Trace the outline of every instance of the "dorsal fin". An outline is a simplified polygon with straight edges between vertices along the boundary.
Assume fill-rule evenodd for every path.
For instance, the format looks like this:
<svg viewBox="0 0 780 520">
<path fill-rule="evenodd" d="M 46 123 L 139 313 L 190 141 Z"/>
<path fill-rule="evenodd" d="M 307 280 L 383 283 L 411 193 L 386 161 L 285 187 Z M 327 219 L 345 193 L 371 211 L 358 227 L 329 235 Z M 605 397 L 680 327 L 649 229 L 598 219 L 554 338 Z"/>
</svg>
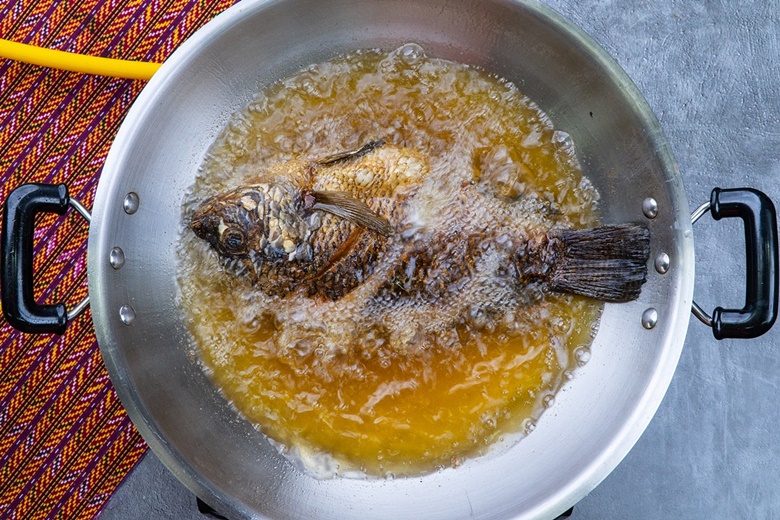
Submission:
<svg viewBox="0 0 780 520">
<path fill-rule="evenodd" d="M 378 215 L 364 202 L 342 192 L 312 191 L 305 197 L 308 199 L 306 205 L 308 209 L 327 212 L 345 219 L 359 226 L 379 233 L 385 236 L 391 236 L 394 231 L 387 219 Z"/>
<path fill-rule="evenodd" d="M 379 140 L 371 141 L 360 148 L 356 150 L 347 151 L 334 154 L 325 157 L 314 162 L 319 165 L 332 165 L 332 164 L 360 157 L 365 155 L 385 144 L 384 138 Z"/>
</svg>

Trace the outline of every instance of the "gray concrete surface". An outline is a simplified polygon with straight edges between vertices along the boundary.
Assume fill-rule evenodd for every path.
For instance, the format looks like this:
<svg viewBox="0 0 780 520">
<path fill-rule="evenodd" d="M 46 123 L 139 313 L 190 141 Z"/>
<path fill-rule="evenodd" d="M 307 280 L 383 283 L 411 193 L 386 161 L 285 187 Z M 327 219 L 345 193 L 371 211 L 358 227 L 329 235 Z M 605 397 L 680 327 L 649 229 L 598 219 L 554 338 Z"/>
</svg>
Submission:
<svg viewBox="0 0 780 520">
<path fill-rule="evenodd" d="M 712 187 L 754 186 L 780 202 L 780 3 L 775 0 L 621 0 L 548 0 L 549 4 L 588 32 L 612 54 L 638 86 L 657 115 L 675 153 L 692 208 L 708 199 Z M 617 469 L 575 508 L 572 519 L 780 519 L 780 326 L 756 341 L 715 341 L 708 328 L 693 320 L 690 326 L 679 366 L 663 404 L 641 439 Z M 708 218 L 695 228 L 697 267 L 695 298 L 708 310 L 718 305 L 739 307 L 743 306 L 744 252 L 739 224 L 711 222 Z M 201 519 L 193 498 L 150 452 L 111 498 L 102 518 L 109 520 L 164 518 Z"/>
</svg>

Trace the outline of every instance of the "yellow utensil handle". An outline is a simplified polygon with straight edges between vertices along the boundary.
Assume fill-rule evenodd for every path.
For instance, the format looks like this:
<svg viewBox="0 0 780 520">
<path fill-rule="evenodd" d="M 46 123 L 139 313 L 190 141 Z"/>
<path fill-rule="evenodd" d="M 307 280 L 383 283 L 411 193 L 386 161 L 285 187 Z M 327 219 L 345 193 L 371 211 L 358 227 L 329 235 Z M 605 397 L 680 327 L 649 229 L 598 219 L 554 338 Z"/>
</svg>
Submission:
<svg viewBox="0 0 780 520">
<path fill-rule="evenodd" d="M 132 79 L 138 79 L 149 80 L 159 68 L 161 64 L 157 63 L 122 60 L 98 57 L 48 49 L 0 39 L 0 57 L 16 60 L 41 66 L 83 73 Z"/>
</svg>

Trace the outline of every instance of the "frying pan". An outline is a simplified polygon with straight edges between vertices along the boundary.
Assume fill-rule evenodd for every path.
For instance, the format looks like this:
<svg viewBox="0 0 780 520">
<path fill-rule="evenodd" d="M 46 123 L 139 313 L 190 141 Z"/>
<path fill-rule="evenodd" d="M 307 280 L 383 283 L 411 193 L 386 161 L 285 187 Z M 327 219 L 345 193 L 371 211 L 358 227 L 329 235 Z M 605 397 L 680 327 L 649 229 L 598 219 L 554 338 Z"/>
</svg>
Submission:
<svg viewBox="0 0 780 520">
<path fill-rule="evenodd" d="M 464 2 L 392 0 L 372 1 L 246 0 L 217 17 L 177 50 L 143 90 L 121 127 L 104 167 L 94 205 L 89 238 L 89 295 L 97 337 L 110 377 L 131 418 L 156 454 L 186 486 L 229 518 L 401 518 L 552 518 L 566 510 L 603 480 L 637 441 L 660 403 L 677 365 L 692 307 L 694 269 L 692 224 L 679 173 L 660 127 L 635 86 L 607 54 L 585 34 L 540 3 L 503 0 Z M 209 146 L 232 116 L 264 86 L 303 67 L 358 48 L 394 48 L 411 41 L 421 44 L 428 54 L 480 66 L 513 81 L 550 116 L 556 127 L 571 134 L 583 169 L 600 193 L 604 223 L 643 222 L 652 235 L 648 282 L 637 302 L 606 305 L 589 363 L 580 370 L 526 439 L 480 458 L 421 477 L 388 480 L 314 479 L 296 469 L 224 400 L 191 355 L 190 337 L 176 307 L 176 246 L 181 226 L 181 203 Z M 751 337 L 766 331 L 775 321 L 777 305 L 777 231 L 773 205 L 760 191 L 716 190 L 696 214 L 743 218 L 747 253 L 746 306 L 737 310 L 696 311 L 711 324 L 716 337 Z M 22 186 L 7 199 L 3 244 L 3 309 L 10 322 L 25 331 L 62 332 L 69 315 L 63 306 L 41 307 L 32 302 L 31 253 L 33 215 L 38 211 L 64 211 L 70 202 L 64 187 Z"/>
</svg>

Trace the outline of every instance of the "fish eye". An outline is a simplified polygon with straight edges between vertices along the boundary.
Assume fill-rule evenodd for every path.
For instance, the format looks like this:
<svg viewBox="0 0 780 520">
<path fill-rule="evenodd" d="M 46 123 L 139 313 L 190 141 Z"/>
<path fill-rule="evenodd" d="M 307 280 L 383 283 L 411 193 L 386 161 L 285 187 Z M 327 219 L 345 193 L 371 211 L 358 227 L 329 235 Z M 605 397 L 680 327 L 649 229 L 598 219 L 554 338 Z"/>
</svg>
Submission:
<svg viewBox="0 0 780 520">
<path fill-rule="evenodd" d="M 244 233 L 240 229 L 232 228 L 225 231 L 222 240 L 223 248 L 229 253 L 242 253 L 246 240 Z"/>
</svg>

